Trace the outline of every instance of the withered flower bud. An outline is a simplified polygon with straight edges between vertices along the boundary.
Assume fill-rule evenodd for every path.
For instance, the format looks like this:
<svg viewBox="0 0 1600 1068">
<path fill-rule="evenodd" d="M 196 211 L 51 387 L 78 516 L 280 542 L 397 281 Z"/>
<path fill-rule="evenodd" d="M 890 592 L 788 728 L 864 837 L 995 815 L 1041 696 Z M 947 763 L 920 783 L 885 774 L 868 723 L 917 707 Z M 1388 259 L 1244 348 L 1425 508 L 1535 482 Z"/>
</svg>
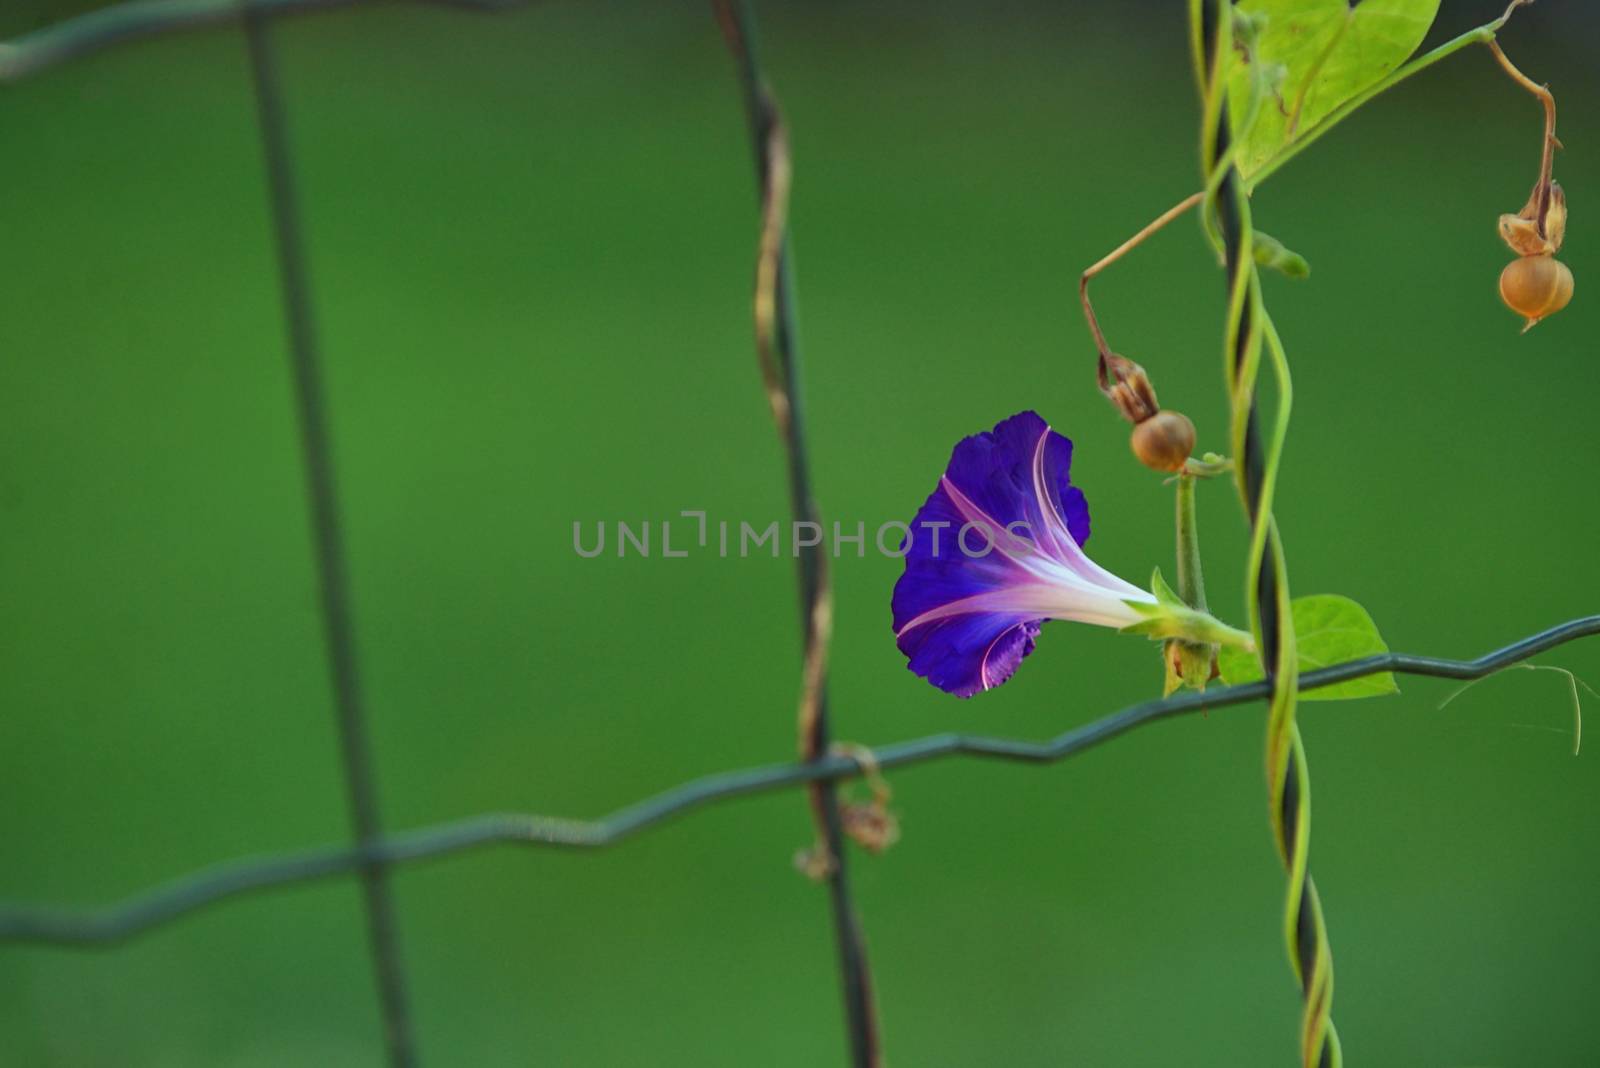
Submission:
<svg viewBox="0 0 1600 1068">
<path fill-rule="evenodd" d="M 1543 182 L 1534 189 L 1523 209 L 1517 214 L 1504 214 L 1500 216 L 1499 227 L 1500 234 L 1511 250 L 1521 256 L 1535 256 L 1552 254 L 1560 250 L 1564 238 L 1567 216 L 1566 197 L 1559 183 L 1552 181 L 1546 187 Z"/>
<path fill-rule="evenodd" d="M 1136 424 L 1141 423 L 1160 411 L 1156 395 L 1143 367 L 1119 354 L 1109 353 L 1102 357 L 1099 369 L 1100 388 L 1125 418 Z"/>
</svg>

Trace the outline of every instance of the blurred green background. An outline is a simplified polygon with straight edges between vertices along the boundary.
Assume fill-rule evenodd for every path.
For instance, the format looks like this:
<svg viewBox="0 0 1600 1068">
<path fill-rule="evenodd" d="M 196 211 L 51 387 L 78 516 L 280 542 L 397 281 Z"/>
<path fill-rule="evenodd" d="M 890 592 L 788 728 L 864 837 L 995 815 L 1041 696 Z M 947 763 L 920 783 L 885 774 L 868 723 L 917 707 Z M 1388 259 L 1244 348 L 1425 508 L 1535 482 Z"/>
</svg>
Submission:
<svg viewBox="0 0 1600 1068">
<path fill-rule="evenodd" d="M 790 560 L 576 558 L 571 522 L 667 519 L 686 507 L 760 524 L 787 516 L 781 457 L 759 384 L 747 320 L 756 199 L 730 60 L 701 4 L 555 3 L 496 18 L 401 6 L 292 20 L 278 31 L 325 356 L 384 818 L 397 829 L 489 810 L 594 816 L 701 773 L 791 757 L 799 643 Z M 225 858 L 343 840 L 347 836 L 254 115 L 240 37 L 220 30 L 119 49 L 5 90 L 0 307 L 0 899 L 92 906 Z M 827 3 L 759 6 L 767 62 L 794 129 L 795 239 L 817 494 L 829 519 L 910 519 L 959 438 L 1031 406 L 1074 439 L 1099 562 L 1136 581 L 1171 561 L 1171 490 L 1130 458 L 1125 429 L 1092 387 L 1092 351 L 1072 293 L 1078 271 L 1197 185 L 1192 87 L 1180 4 Z M 1466 657 L 1600 606 L 1594 206 L 1600 199 L 1597 12 L 1576 0 L 1541 0 L 1502 35 L 1510 55 L 1558 93 L 1577 301 L 1525 338 L 1496 297 L 1498 213 L 1519 209 L 1538 168 L 1539 108 L 1474 49 L 1377 102 L 1261 189 L 1256 221 L 1313 262 L 1311 281 L 1266 283 L 1296 371 L 1297 403 L 1278 507 L 1296 592 L 1344 592 L 1366 603 L 1396 650 Z M 1299 1006 L 1280 938 L 1283 882 L 1267 828 L 1259 706 L 1166 723 L 1050 769 L 951 761 L 893 775 L 905 840 L 853 866 L 894 1066 L 1292 1064 Z M 1600 756 L 1572 757 L 1572 703 L 1559 675 L 1514 671 L 1437 710 L 1451 685 L 1411 678 L 1398 698 L 1304 708 L 1315 798 L 1313 857 L 1339 969 L 1336 1014 L 1353 1065 L 1596 1065 Z M 498 849 L 403 870 L 394 879 L 422 1056 L 435 1065 L 828 1065 L 844 1060 L 826 899 L 789 866 L 811 831 L 803 795 L 788 792 L 716 807 L 600 854 Z M 232 902 L 103 952 L 0 946 L 0 1062 L 24 1066 L 378 1065 L 382 1050 L 356 884 L 348 878 Z M 965 704 L 909 675 L 888 631 L 893 559 L 839 560 L 833 688 L 838 735 L 871 744 L 956 728 L 1041 738 L 1153 693 L 1161 675 L 1153 647 L 1105 632 L 1055 623 L 1011 685 Z M 1096 303 L 1112 337 L 1201 428 L 1202 448 L 1225 449 L 1220 275 L 1189 219 L 1103 278 Z M 1242 623 L 1244 526 L 1230 486 L 1216 483 L 1200 500 L 1213 608 Z M 23 1 L 0 15 L 6 37 L 87 6 Z M 1486 20 L 1501 4 L 1446 1 L 1432 40 Z M 1543 656 L 1600 685 L 1600 643 Z"/>
</svg>

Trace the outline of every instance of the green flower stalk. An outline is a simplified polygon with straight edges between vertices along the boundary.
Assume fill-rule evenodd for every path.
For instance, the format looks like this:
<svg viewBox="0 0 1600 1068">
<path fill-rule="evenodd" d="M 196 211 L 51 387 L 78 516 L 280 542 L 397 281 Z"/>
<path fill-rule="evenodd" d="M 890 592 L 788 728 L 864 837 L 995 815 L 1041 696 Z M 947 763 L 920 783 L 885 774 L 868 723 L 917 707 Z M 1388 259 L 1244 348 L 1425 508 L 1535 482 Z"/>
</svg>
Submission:
<svg viewBox="0 0 1600 1068">
<path fill-rule="evenodd" d="M 1196 477 L 1185 472 L 1178 476 L 1176 487 L 1177 566 L 1178 596 L 1191 609 L 1204 612 L 1207 608 L 1199 545 L 1195 492 Z M 1169 640 L 1164 650 L 1165 678 L 1162 696 L 1168 696 L 1182 687 L 1202 692 L 1213 675 L 1218 643 Z"/>
</svg>

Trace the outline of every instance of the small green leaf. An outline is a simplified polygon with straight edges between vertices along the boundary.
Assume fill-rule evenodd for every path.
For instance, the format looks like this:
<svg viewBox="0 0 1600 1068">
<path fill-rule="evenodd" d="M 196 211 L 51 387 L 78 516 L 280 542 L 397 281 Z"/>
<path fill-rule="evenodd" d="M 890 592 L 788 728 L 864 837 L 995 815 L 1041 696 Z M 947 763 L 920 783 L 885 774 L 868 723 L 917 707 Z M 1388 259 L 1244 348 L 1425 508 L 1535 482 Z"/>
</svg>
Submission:
<svg viewBox="0 0 1600 1068">
<path fill-rule="evenodd" d="M 1299 669 L 1302 674 L 1324 667 L 1390 651 L 1368 613 L 1358 602 L 1339 595 L 1314 595 L 1295 599 L 1291 604 L 1299 658 Z M 1301 693 L 1301 700 L 1341 700 L 1385 695 L 1399 692 L 1392 673 L 1384 672 Z M 1219 652 L 1219 671 L 1224 682 L 1231 685 L 1256 681 L 1265 676 L 1255 653 L 1224 647 Z"/>
<path fill-rule="evenodd" d="M 1266 70 L 1282 69 L 1283 78 L 1259 104 L 1252 128 L 1243 130 L 1249 114 L 1252 77 L 1249 63 L 1236 64 L 1229 83 L 1230 115 L 1239 143 L 1236 166 L 1246 180 L 1282 149 L 1314 127 L 1333 110 L 1395 70 L 1418 48 L 1437 14 L 1440 0 L 1365 0 L 1357 5 L 1345 0 L 1241 0 L 1240 9 L 1256 19 L 1266 18 L 1251 44 L 1255 60 Z"/>
</svg>

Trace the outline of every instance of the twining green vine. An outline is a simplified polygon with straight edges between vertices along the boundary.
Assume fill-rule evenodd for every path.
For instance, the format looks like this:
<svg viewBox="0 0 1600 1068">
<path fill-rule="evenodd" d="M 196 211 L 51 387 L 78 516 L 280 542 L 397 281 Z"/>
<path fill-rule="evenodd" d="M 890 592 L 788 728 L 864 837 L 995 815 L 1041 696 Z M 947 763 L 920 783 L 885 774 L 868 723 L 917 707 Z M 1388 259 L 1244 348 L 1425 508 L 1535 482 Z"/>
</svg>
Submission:
<svg viewBox="0 0 1600 1068">
<path fill-rule="evenodd" d="M 1260 107 L 1264 91 L 1283 95 L 1289 68 L 1268 68 L 1272 18 L 1296 15 L 1316 5 L 1265 2 L 1236 5 L 1223 0 L 1208 5 L 1191 2 L 1197 70 L 1202 72 L 1202 162 L 1208 199 L 1201 209 L 1221 233 L 1230 282 L 1224 367 L 1230 402 L 1230 430 L 1238 489 L 1252 528 L 1246 578 L 1251 629 L 1273 690 L 1267 726 L 1266 762 L 1271 827 L 1288 879 L 1284 929 L 1290 960 L 1304 997 L 1299 1047 L 1305 1068 L 1339 1068 L 1343 1050 L 1332 1017 L 1334 970 L 1322 905 L 1309 869 L 1310 789 L 1305 749 L 1296 720 L 1299 664 L 1296 628 L 1283 545 L 1272 510 L 1293 396 L 1286 351 L 1264 303 L 1249 194 L 1258 183 L 1372 94 L 1475 40 L 1486 43 L 1509 72 L 1545 103 L 1547 117 L 1540 178 L 1521 219 L 1536 239 L 1520 245 L 1507 238 L 1528 264 L 1543 268 L 1560 244 L 1566 201 L 1549 177 L 1554 139 L 1554 103 L 1547 90 L 1530 82 L 1505 59 L 1493 35 L 1522 1 L 1513 2 L 1501 18 L 1364 90 L 1353 83 L 1323 86 L 1330 53 L 1362 45 L 1354 28 L 1361 12 L 1352 7 L 1328 13 L 1333 25 L 1303 72 L 1290 113 Z M 1393 6 L 1394 23 L 1373 22 L 1398 38 L 1379 43 L 1408 50 L 1416 45 L 1405 32 L 1425 33 L 1436 11 L 1437 2 Z M 1278 401 L 1269 429 L 1261 433 L 1257 386 L 1263 351 L 1270 364 Z M 1563 297 L 1556 274 L 1554 295 L 1536 292 L 1529 300 L 1546 314 L 1564 305 L 1572 290 L 1568 273 Z M 1313 106 L 1324 112 L 1299 135 L 1298 125 Z M 1249 97 L 1242 107 L 1228 99 L 1243 84 Z M 1525 310 L 1530 327 L 1542 312 Z M 1313 36 L 1303 32 L 1285 51 Z M 1230 130 L 1230 120 L 1242 117 L 1242 127 Z M 1350 100 L 1328 99 L 1343 90 Z M 1554 275 L 1559 263 L 1538 277 Z M 1341 66 L 1359 72 L 1359 62 Z"/>
<path fill-rule="evenodd" d="M 1299 1041 L 1304 1068 L 1338 1068 L 1343 1050 L 1332 1019 L 1333 963 L 1321 902 L 1309 871 L 1310 789 L 1304 744 L 1296 720 L 1301 665 L 1387 650 L 1365 608 L 1334 594 L 1293 599 L 1273 505 L 1294 397 L 1288 356 L 1263 298 L 1262 267 L 1303 279 L 1310 266 L 1284 243 L 1255 229 L 1249 196 L 1259 184 L 1373 96 L 1471 44 L 1483 43 L 1512 78 L 1541 102 L 1545 117 L 1539 176 L 1523 210 L 1500 217 L 1500 234 L 1517 257 L 1500 277 L 1501 298 L 1531 326 L 1567 305 L 1573 290 L 1571 272 L 1554 258 L 1564 238 L 1567 198 L 1550 173 L 1556 148 L 1554 97 L 1510 63 L 1495 37 L 1515 10 L 1534 0 L 1513 0 L 1501 16 L 1405 64 L 1434 21 L 1439 0 L 1401 0 L 1362 6 L 1331 0 L 1189 0 L 1190 31 L 1200 108 L 1201 191 L 1185 198 L 1084 273 L 1079 294 L 1098 352 L 1097 377 L 1101 390 L 1133 425 L 1132 451 L 1148 467 L 1177 474 L 1178 598 L 1202 613 L 1206 607 L 1194 506 L 1195 480 L 1231 471 L 1250 525 L 1246 591 L 1253 650 L 1236 642 L 1217 648 L 1173 638 L 1165 645 L 1166 689 L 1203 689 L 1212 677 L 1235 683 L 1266 677 L 1271 687 L 1266 746 L 1270 825 L 1288 879 L 1283 935 L 1304 1000 Z M 1208 454 L 1202 462 L 1191 458 L 1197 432 L 1186 416 L 1160 408 L 1145 368 L 1111 350 L 1088 298 L 1089 280 L 1197 203 L 1204 233 L 1228 272 L 1224 376 L 1229 402 L 1230 460 Z M 1393 676 L 1383 675 L 1320 697 L 1342 700 L 1395 692 Z M 1260 385 L 1263 362 L 1270 371 L 1272 410 L 1264 415 Z"/>
<path fill-rule="evenodd" d="M 1267 724 L 1266 764 L 1271 828 L 1288 877 L 1284 929 L 1290 960 L 1303 995 L 1300 1045 L 1302 1065 L 1339 1068 L 1343 1051 L 1332 1019 L 1333 971 L 1331 951 L 1320 899 L 1309 871 L 1310 789 L 1304 746 L 1296 720 L 1299 663 L 1284 548 L 1273 515 L 1273 501 L 1292 404 L 1292 386 L 1285 351 L 1265 309 L 1255 255 L 1252 214 L 1235 165 L 1238 141 L 1231 139 L 1227 105 L 1229 63 L 1235 55 L 1233 5 L 1220 1 L 1211 12 L 1199 11 L 1203 41 L 1210 41 L 1210 74 L 1205 90 L 1202 162 L 1213 198 L 1201 209 L 1217 218 L 1229 271 L 1229 300 L 1224 367 L 1230 402 L 1230 437 L 1236 462 L 1236 481 L 1252 530 L 1246 571 L 1250 627 L 1273 688 Z M 1278 397 L 1276 416 L 1263 444 L 1258 424 L 1257 382 L 1263 350 L 1269 351 Z"/>
</svg>

